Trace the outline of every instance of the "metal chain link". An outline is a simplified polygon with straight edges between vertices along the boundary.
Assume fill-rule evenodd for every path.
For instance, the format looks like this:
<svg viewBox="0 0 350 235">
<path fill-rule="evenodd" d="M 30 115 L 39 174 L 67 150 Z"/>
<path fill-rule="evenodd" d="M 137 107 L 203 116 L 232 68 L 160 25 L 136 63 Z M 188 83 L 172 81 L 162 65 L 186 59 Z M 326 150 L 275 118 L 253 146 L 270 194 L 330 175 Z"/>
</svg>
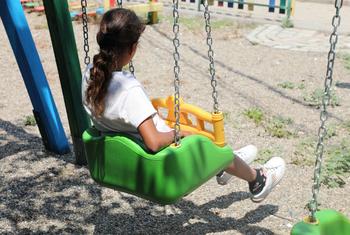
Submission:
<svg viewBox="0 0 350 235">
<path fill-rule="evenodd" d="M 132 59 L 129 63 L 129 70 L 132 75 L 135 76 L 135 70 Z M 121 0 L 117 0 L 117 7 L 119 8 L 123 8 L 123 1 Z"/>
<path fill-rule="evenodd" d="M 328 54 L 328 59 L 326 76 L 324 84 L 325 88 L 324 95 L 322 101 L 321 111 L 320 116 L 321 124 L 318 133 L 318 141 L 315 152 L 316 158 L 314 173 L 314 180 L 312 188 L 312 198 L 309 203 L 310 219 L 311 222 L 316 222 L 315 214 L 318 208 L 318 197 L 320 186 L 320 177 L 322 164 L 322 160 L 324 151 L 324 145 L 323 141 L 327 133 L 327 130 L 325 124 L 328 118 L 327 106 L 329 104 L 331 88 L 333 80 L 333 72 L 335 57 L 335 53 L 336 45 L 338 41 L 338 35 L 337 31 L 340 24 L 340 10 L 343 4 L 343 0 L 336 0 L 335 3 L 336 13 L 333 17 L 332 21 L 333 31 L 330 36 L 329 43 L 330 41 L 330 50 Z"/>
<path fill-rule="evenodd" d="M 180 43 L 178 36 L 179 36 L 179 19 L 178 4 L 178 0 L 173 0 L 173 30 L 174 36 L 173 40 L 174 50 L 173 56 L 174 60 L 174 76 L 175 74 L 174 83 L 175 91 L 174 95 L 175 111 L 174 109 L 175 115 L 175 124 L 174 128 L 175 130 L 175 134 L 174 141 L 176 146 L 180 145 L 180 81 L 179 76 L 180 70 L 179 63 L 180 57 L 178 49 L 179 49 Z"/>
<path fill-rule="evenodd" d="M 135 76 L 135 70 L 132 59 L 129 63 L 129 70 L 132 75 Z"/>
<path fill-rule="evenodd" d="M 83 30 L 84 48 L 85 55 L 84 62 L 86 66 L 90 64 L 91 59 L 89 55 L 89 42 L 88 27 L 88 23 L 87 6 L 87 1 L 85 0 L 81 0 L 82 16 Z"/>
<path fill-rule="evenodd" d="M 214 101 L 213 108 L 215 113 L 219 113 L 218 97 L 218 93 L 216 88 L 217 86 L 217 81 L 215 75 L 216 74 L 214 60 L 214 52 L 212 48 L 213 40 L 211 34 L 210 14 L 208 1 L 204 0 L 202 0 L 202 4 L 204 7 L 205 30 L 207 34 L 207 37 L 206 42 L 208 46 L 209 71 L 211 76 L 211 85 L 213 90 L 212 93 L 213 103 Z"/>
<path fill-rule="evenodd" d="M 123 3 L 122 0 L 117 0 L 117 4 L 118 8 L 122 8 L 123 7 Z"/>
</svg>

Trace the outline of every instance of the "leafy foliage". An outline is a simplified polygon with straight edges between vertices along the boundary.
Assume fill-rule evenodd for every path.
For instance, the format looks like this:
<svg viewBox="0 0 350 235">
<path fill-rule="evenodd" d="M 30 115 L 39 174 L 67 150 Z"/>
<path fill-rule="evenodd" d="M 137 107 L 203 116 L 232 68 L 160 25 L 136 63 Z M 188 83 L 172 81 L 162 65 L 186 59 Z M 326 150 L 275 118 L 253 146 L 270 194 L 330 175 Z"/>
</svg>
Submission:
<svg viewBox="0 0 350 235">
<path fill-rule="evenodd" d="M 322 104 L 322 100 L 325 94 L 324 95 L 324 90 L 319 88 L 315 90 L 310 94 L 304 95 L 304 101 L 308 103 L 308 105 L 318 107 L 316 108 L 320 108 Z M 333 89 L 331 89 L 330 94 L 330 98 L 329 105 L 331 105 L 333 107 L 338 106 L 340 105 L 338 96 L 335 94 L 335 90 Z"/>
<path fill-rule="evenodd" d="M 321 177 L 321 182 L 329 188 L 342 187 L 345 185 L 345 179 L 350 173 L 350 141 L 345 139 L 340 145 L 335 147 L 328 152 L 328 157 L 326 161 L 325 160 L 325 165 Z"/>
<path fill-rule="evenodd" d="M 32 115 L 28 115 L 30 116 L 26 116 L 24 121 L 24 125 L 27 126 L 34 126 L 36 125 L 36 121 L 34 116 Z"/>
<path fill-rule="evenodd" d="M 350 70 L 350 53 L 346 53 L 345 55 L 344 53 L 343 60 L 345 64 L 345 68 L 349 70 Z"/>
<path fill-rule="evenodd" d="M 288 118 L 285 118 L 281 116 L 277 116 L 275 117 L 274 117 L 267 123 L 266 130 L 271 136 L 279 138 L 287 138 L 292 136 L 293 135 L 291 131 L 288 130 L 287 126 L 293 123 L 292 119 Z"/>
<path fill-rule="evenodd" d="M 254 107 L 253 108 L 247 109 L 244 113 L 245 116 L 254 121 L 256 125 L 259 125 L 262 121 L 264 117 L 263 111 L 260 108 Z"/>
<path fill-rule="evenodd" d="M 287 81 L 284 82 L 280 83 L 279 82 L 278 86 L 285 89 L 293 89 L 295 88 L 295 84 L 291 82 Z"/>
</svg>

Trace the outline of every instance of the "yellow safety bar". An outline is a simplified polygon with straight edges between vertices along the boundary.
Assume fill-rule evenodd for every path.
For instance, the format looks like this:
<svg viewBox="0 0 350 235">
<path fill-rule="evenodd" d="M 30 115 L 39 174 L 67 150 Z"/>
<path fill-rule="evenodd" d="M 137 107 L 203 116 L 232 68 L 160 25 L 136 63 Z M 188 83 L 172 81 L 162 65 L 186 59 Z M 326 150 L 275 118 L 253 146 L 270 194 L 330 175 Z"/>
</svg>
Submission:
<svg viewBox="0 0 350 235">
<path fill-rule="evenodd" d="M 154 12 L 158 12 L 162 10 L 163 6 L 163 4 L 159 2 L 155 2 L 151 1 L 149 3 L 141 4 L 137 4 L 133 5 L 133 4 L 123 6 L 126 8 L 134 11 L 141 14 L 144 13 Z"/>
<path fill-rule="evenodd" d="M 222 147 L 226 145 L 225 139 L 224 128 L 224 120 L 222 112 L 216 113 L 210 113 L 205 111 L 200 108 L 190 104 L 186 103 L 180 98 L 180 126 L 181 130 L 188 131 L 205 136 L 209 138 L 217 145 Z M 176 120 L 175 117 L 175 111 L 174 96 L 170 96 L 166 98 L 158 98 L 152 99 L 152 103 L 154 107 L 158 112 L 161 117 L 165 120 L 168 126 L 174 128 Z M 167 113 L 166 117 L 163 116 L 161 112 L 161 108 L 166 109 Z M 207 130 L 205 124 L 212 124 L 212 130 Z M 196 120 L 191 120 L 191 114 L 195 119 Z"/>
</svg>

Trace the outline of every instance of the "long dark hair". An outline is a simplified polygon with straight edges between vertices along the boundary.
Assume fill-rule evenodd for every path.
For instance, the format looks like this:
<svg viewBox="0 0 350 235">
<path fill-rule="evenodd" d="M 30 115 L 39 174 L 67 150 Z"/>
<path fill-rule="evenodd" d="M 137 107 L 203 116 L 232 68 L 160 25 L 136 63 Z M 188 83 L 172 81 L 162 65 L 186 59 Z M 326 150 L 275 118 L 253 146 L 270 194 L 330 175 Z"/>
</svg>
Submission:
<svg viewBox="0 0 350 235">
<path fill-rule="evenodd" d="M 105 98 L 109 82 L 113 71 L 118 67 L 118 58 L 120 58 L 126 53 L 130 53 L 134 44 L 137 43 L 141 35 L 144 30 L 145 26 L 136 15 L 133 11 L 125 9 L 113 9 L 105 13 L 100 24 L 100 29 L 97 35 L 97 42 L 100 48 L 99 53 L 94 56 L 93 61 L 93 67 L 90 71 L 90 78 L 86 92 L 86 101 L 92 108 L 95 115 L 99 116 L 104 112 L 105 104 Z"/>
</svg>

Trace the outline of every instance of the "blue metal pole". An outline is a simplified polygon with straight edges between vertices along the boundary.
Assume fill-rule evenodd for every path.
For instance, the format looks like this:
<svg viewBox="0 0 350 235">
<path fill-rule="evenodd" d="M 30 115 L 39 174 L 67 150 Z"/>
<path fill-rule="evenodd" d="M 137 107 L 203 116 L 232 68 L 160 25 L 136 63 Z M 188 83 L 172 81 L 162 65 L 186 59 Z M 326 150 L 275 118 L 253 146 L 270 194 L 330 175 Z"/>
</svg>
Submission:
<svg viewBox="0 0 350 235">
<path fill-rule="evenodd" d="M 33 112 L 39 128 L 45 148 L 50 151 L 60 154 L 66 153 L 70 151 L 68 141 L 61 123 L 46 77 L 28 25 L 21 5 L 19 0 L 0 0 L 0 17 L 1 17 L 20 70 L 31 100 L 33 107 Z"/>
</svg>

